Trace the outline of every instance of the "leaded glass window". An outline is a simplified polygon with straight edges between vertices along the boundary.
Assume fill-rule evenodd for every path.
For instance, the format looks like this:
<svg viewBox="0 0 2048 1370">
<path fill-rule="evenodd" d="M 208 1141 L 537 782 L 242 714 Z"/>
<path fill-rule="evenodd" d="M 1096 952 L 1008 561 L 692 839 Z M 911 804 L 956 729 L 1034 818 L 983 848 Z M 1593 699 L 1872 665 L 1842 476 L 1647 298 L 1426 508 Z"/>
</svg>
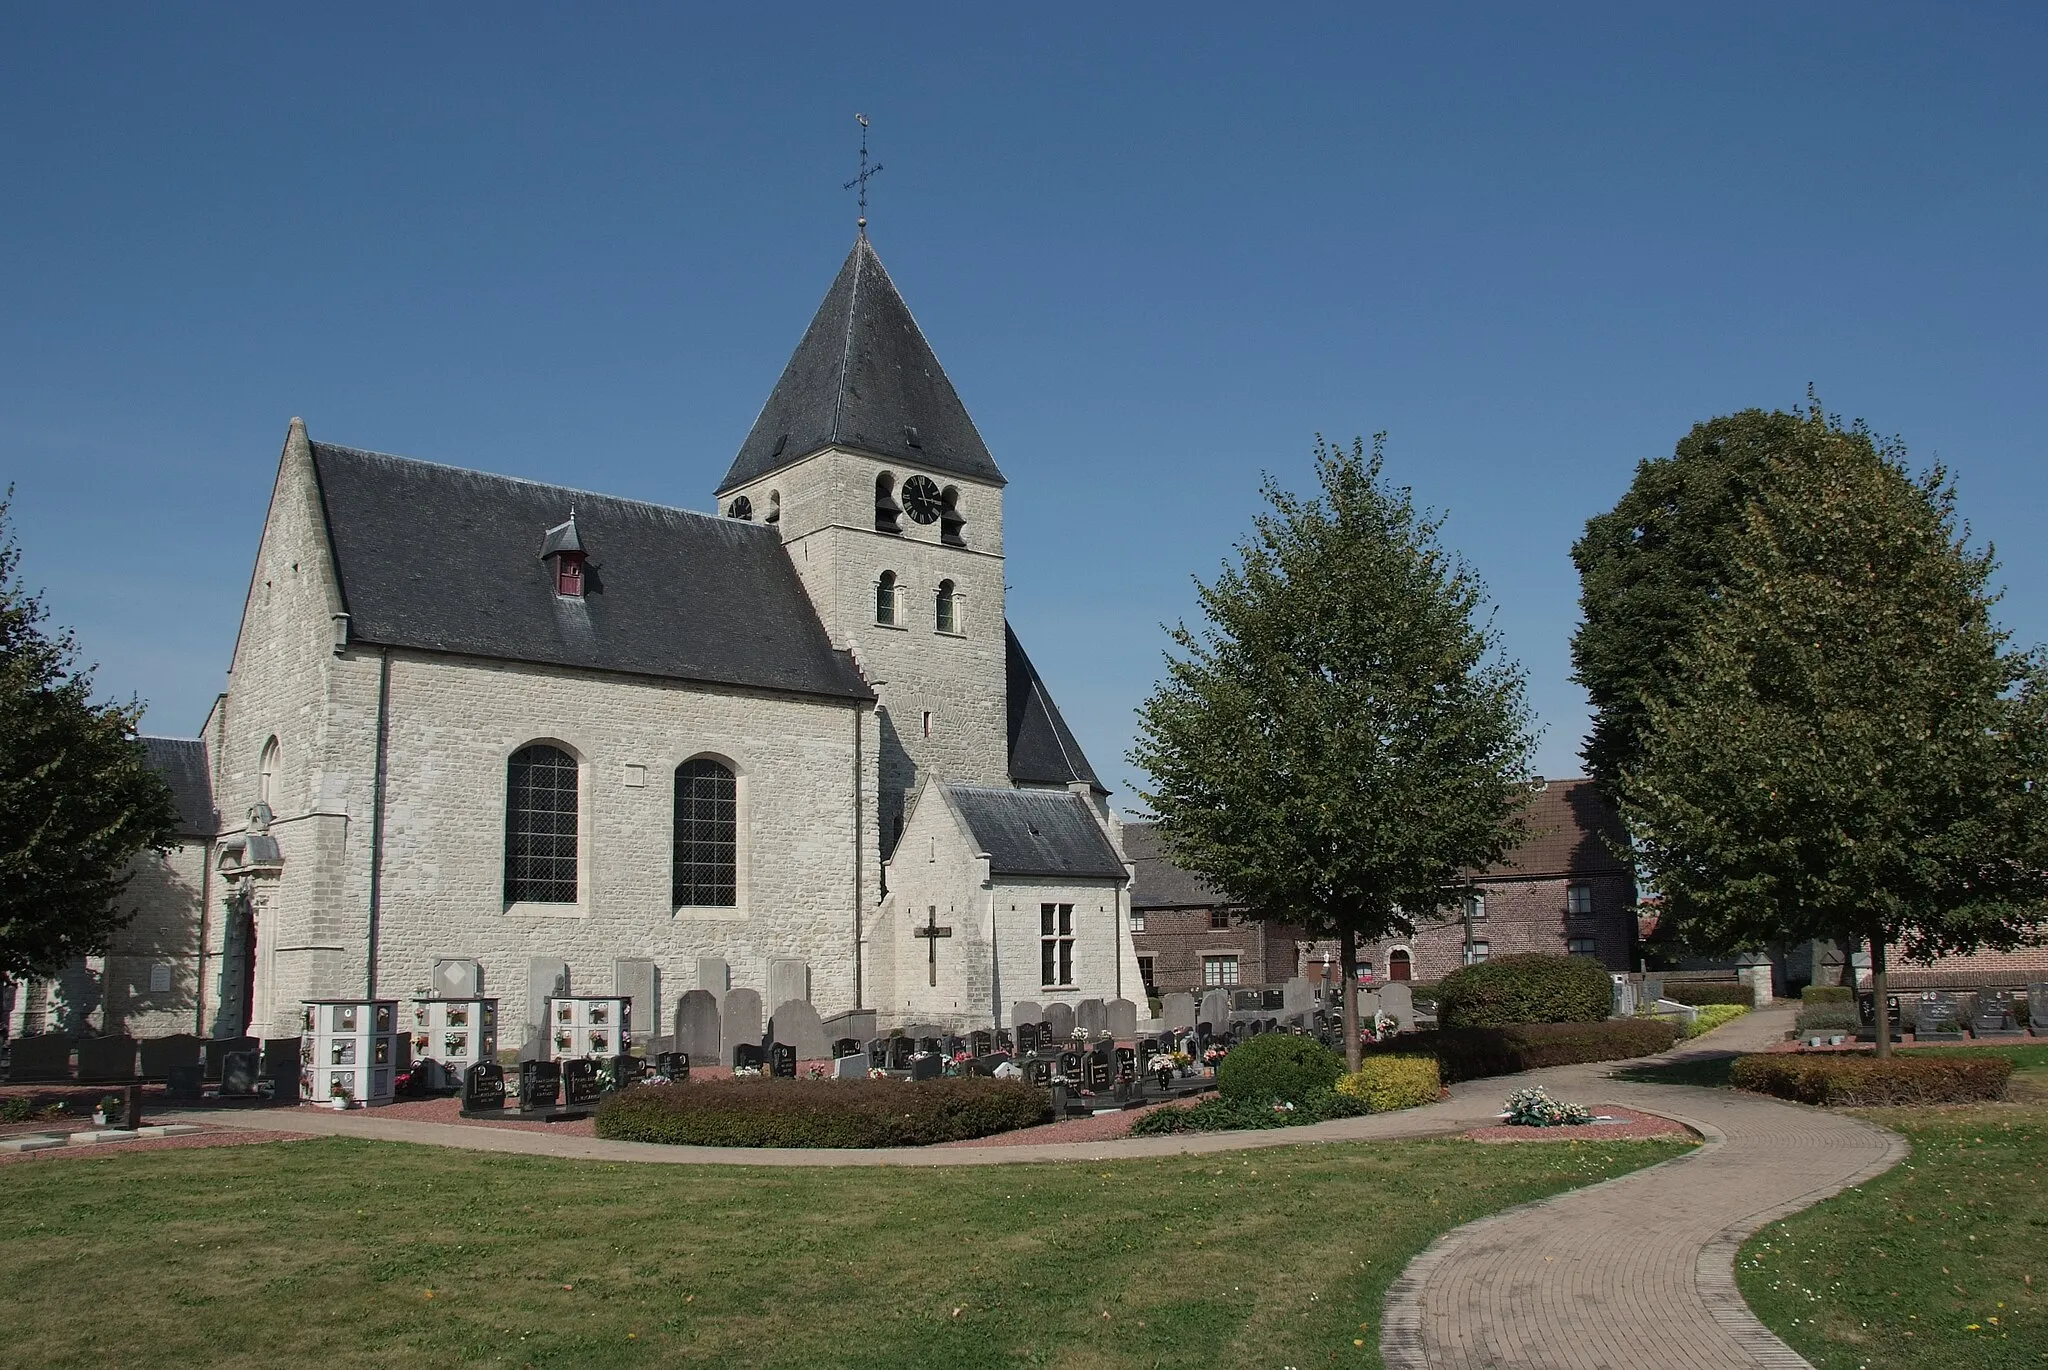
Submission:
<svg viewBox="0 0 2048 1370">
<path fill-rule="evenodd" d="M 736 781 L 732 772 L 717 761 L 699 757 L 676 768 L 672 899 L 676 907 L 732 907 L 736 905 L 737 839 Z"/>
<path fill-rule="evenodd" d="M 548 744 L 533 744 L 514 752 L 508 764 L 504 896 L 507 903 L 576 903 L 578 887 L 578 762 L 564 750 Z"/>
</svg>

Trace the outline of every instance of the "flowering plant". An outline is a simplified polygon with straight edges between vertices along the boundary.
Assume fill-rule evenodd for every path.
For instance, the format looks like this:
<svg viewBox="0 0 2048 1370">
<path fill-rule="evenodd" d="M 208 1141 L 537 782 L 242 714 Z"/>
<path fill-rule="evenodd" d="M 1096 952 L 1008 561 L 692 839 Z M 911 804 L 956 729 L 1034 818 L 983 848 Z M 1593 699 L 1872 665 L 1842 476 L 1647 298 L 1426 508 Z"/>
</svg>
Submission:
<svg viewBox="0 0 2048 1370">
<path fill-rule="evenodd" d="M 1203 1052 L 1203 1064 L 1212 1066 L 1218 1064 L 1228 1052 L 1226 1047 L 1212 1045 Z"/>
<path fill-rule="evenodd" d="M 827 1077 L 825 1070 L 822 1066 L 813 1065 L 805 1072 L 808 1079 L 821 1080 Z"/>
<path fill-rule="evenodd" d="M 1192 1059 L 1189 1053 L 1185 1051 L 1177 1050 L 1170 1053 L 1168 1057 L 1174 1067 L 1184 1069 L 1192 1065 Z"/>
<path fill-rule="evenodd" d="M 1510 1125 L 1542 1127 L 1588 1124 L 1594 1115 L 1584 1106 L 1556 1101 L 1541 1086 L 1521 1089 L 1508 1097 L 1502 1117 Z"/>
<path fill-rule="evenodd" d="M 870 1067 L 867 1073 L 867 1078 L 871 1080 L 878 1080 L 891 1078 L 886 1070 L 878 1067 Z"/>
<path fill-rule="evenodd" d="M 763 1075 L 762 1068 L 753 1066 L 735 1066 L 732 1071 L 732 1078 L 756 1078 Z"/>
</svg>

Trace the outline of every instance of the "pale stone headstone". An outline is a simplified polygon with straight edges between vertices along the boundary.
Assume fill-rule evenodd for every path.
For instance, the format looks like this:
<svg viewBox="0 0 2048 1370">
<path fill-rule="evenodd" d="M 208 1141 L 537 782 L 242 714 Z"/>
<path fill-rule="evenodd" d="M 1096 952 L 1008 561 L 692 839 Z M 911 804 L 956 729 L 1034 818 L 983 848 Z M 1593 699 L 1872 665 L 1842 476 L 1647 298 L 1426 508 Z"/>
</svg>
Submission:
<svg viewBox="0 0 2048 1370">
<path fill-rule="evenodd" d="M 771 1044 L 787 1045 L 795 1050 L 797 1060 L 824 1060 L 830 1056 L 829 1042 L 815 1008 L 807 1000 L 791 998 L 778 1005 L 769 1024 L 768 1037 Z"/>
<path fill-rule="evenodd" d="M 1616 1018 L 1625 1018 L 1634 1016 L 1636 1002 L 1636 988 L 1634 982 L 1626 975 L 1616 974 L 1612 977 L 1612 999 L 1610 1016 Z"/>
<path fill-rule="evenodd" d="M 838 1058 L 833 1064 L 833 1078 L 840 1080 L 854 1080 L 865 1079 L 869 1068 L 866 1054 Z"/>
<path fill-rule="evenodd" d="M 1092 1036 L 1106 1029 L 1107 1025 L 1107 1017 L 1104 1002 L 1098 998 L 1080 1000 L 1075 1009 L 1075 1024 L 1077 1029 Z"/>
<path fill-rule="evenodd" d="M 1358 1005 L 1357 1010 L 1361 1025 L 1370 1026 L 1382 1008 L 1382 1002 L 1380 990 L 1360 990 L 1357 996 Z M 1332 1021 L 1341 1017 L 1342 1007 L 1339 1001 L 1332 1008 Z"/>
<path fill-rule="evenodd" d="M 435 998 L 473 1000 L 482 996 L 482 969 L 478 960 L 442 958 L 433 961 L 431 976 L 431 996 Z"/>
<path fill-rule="evenodd" d="M 523 1039 L 517 1055 L 521 1061 L 547 1059 L 547 1000 L 552 997 L 566 997 L 569 992 L 569 968 L 566 961 L 558 958 L 530 958 L 528 964 L 528 988 L 526 1012 L 523 1022 Z"/>
<path fill-rule="evenodd" d="M 1044 1020 L 1041 1005 L 1034 1001 L 1017 1001 L 1012 1006 L 1010 1024 L 1013 1028 L 1021 1024 L 1036 1024 Z"/>
<path fill-rule="evenodd" d="M 758 1048 L 762 1041 L 762 1014 L 760 994 L 753 989 L 735 988 L 726 993 L 722 1008 L 723 1030 L 723 1047 L 720 1064 L 731 1064 L 735 1047 L 746 1045 Z"/>
<path fill-rule="evenodd" d="M 1109 1001 L 1106 1007 L 1107 1030 L 1117 1039 L 1129 1039 L 1137 1034 L 1137 1010 L 1134 1001 L 1119 998 Z"/>
<path fill-rule="evenodd" d="M 1230 1017 L 1229 997 L 1222 989 L 1211 989 L 1202 996 L 1197 1021 L 1209 1023 L 1213 1032 L 1221 1036 L 1227 1029 Z"/>
<path fill-rule="evenodd" d="M 877 1028 L 877 1012 L 872 1009 L 843 1010 L 825 1019 L 823 1025 L 827 1039 L 849 1038 L 864 1042 L 876 1037 Z"/>
<path fill-rule="evenodd" d="M 1076 1016 L 1073 1007 L 1067 1003 L 1054 1001 L 1043 1006 L 1044 1021 L 1051 1026 L 1055 1040 L 1065 1040 L 1071 1037 L 1076 1025 Z"/>
<path fill-rule="evenodd" d="M 791 1000 L 810 1000 L 810 982 L 808 962 L 800 958 L 775 957 L 768 960 L 767 990 L 763 1004 L 778 1006 Z"/>
<path fill-rule="evenodd" d="M 696 988 L 708 991 L 722 1004 L 725 996 L 730 987 L 730 967 L 723 958 L 705 957 L 696 960 Z"/>
<path fill-rule="evenodd" d="M 693 1065 L 725 1064 L 721 1011 L 717 999 L 709 990 L 697 989 L 683 994 L 678 1002 L 675 1020 L 675 1050 L 687 1053 Z"/>
<path fill-rule="evenodd" d="M 1283 997 L 1282 1010 L 1286 1016 L 1311 1014 L 1315 1006 L 1314 989 L 1306 977 L 1296 976 L 1285 983 L 1282 992 Z"/>
<path fill-rule="evenodd" d="M 1412 991 L 1406 982 L 1389 982 L 1379 990 L 1380 1008 L 1395 1020 L 1399 1032 L 1412 1032 L 1415 1026 Z"/>
<path fill-rule="evenodd" d="M 1197 1021 L 1197 1005 L 1193 995 L 1185 992 L 1173 992 L 1164 996 L 1162 1004 L 1162 1015 L 1166 1030 L 1170 1032 L 1181 1032 L 1191 1030 Z"/>
<path fill-rule="evenodd" d="M 629 1026 L 635 1040 L 644 1042 L 661 1030 L 660 1015 L 659 970 L 656 961 L 639 958 L 621 958 L 614 961 L 614 994 L 630 1002 Z"/>
</svg>

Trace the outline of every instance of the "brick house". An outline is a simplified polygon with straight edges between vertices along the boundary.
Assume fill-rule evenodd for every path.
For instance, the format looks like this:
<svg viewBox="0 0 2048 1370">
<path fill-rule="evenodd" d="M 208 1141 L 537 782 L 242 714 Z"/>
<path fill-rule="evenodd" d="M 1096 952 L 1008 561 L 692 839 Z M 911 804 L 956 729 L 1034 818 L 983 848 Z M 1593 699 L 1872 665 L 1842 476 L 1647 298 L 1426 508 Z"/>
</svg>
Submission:
<svg viewBox="0 0 2048 1370">
<path fill-rule="evenodd" d="M 1282 983 L 1298 973 L 1304 940 L 1300 928 L 1250 919 L 1243 906 L 1231 904 L 1201 878 L 1175 864 L 1165 852 L 1154 824 L 1131 822 L 1122 828 L 1126 853 L 1133 871 L 1129 918 L 1140 971 L 1150 996 L 1180 991 L 1199 993 L 1207 987 Z"/>
</svg>

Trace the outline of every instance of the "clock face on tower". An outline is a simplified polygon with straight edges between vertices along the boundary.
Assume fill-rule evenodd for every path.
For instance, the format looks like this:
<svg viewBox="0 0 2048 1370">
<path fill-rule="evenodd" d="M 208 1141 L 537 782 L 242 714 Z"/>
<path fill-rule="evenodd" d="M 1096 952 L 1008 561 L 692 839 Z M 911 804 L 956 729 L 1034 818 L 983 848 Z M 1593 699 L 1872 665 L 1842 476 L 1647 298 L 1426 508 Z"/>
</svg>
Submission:
<svg viewBox="0 0 2048 1370">
<path fill-rule="evenodd" d="M 901 491 L 901 500 L 904 510 L 919 524 L 929 525 L 940 517 L 942 510 L 942 498 L 938 488 L 927 476 L 913 475 L 904 482 Z"/>
</svg>

